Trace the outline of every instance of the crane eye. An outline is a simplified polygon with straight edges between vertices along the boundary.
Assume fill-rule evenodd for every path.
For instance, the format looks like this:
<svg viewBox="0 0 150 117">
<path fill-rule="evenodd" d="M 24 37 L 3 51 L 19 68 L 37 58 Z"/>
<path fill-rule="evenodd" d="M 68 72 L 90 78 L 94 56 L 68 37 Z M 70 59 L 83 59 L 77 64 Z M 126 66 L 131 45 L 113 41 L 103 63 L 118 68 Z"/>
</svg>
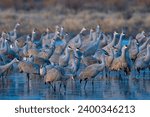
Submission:
<svg viewBox="0 0 150 117">
<path fill-rule="evenodd" d="M 68 47 L 69 49 L 73 49 L 69 46 Z"/>
<path fill-rule="evenodd" d="M 76 48 L 77 51 L 81 50 L 79 49 L 81 48 Z"/>
<path fill-rule="evenodd" d="M 125 49 L 126 48 L 129 46 L 125 45 Z"/>
</svg>

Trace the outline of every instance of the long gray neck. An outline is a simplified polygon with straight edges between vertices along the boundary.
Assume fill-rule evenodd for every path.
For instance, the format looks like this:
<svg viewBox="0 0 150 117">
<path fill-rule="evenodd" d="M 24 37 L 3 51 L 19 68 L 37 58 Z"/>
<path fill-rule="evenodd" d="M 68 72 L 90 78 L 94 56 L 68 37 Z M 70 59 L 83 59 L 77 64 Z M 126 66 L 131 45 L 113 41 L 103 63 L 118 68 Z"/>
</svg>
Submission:
<svg viewBox="0 0 150 117">
<path fill-rule="evenodd" d="M 114 58 L 114 52 L 115 51 L 111 50 L 110 57 L 113 58 Z"/>
<path fill-rule="evenodd" d="M 92 33 L 92 31 L 90 31 L 90 33 L 89 37 L 91 41 L 93 40 Z"/>
<path fill-rule="evenodd" d="M 28 51 L 28 45 L 26 44 L 23 48 L 23 54 L 26 55 Z"/>
<path fill-rule="evenodd" d="M 128 43 L 128 47 L 130 48 L 131 46 L 132 38 L 130 36 Z"/>
<path fill-rule="evenodd" d="M 147 46 L 147 53 L 145 57 L 145 62 L 149 62 L 150 60 L 150 46 Z"/>
<path fill-rule="evenodd" d="M 106 64 L 105 63 L 105 58 L 103 54 L 102 57 L 101 61 L 102 61 L 100 65 L 99 63 L 98 69 L 99 71 L 103 69 L 101 68 L 104 68 Z"/>
<path fill-rule="evenodd" d="M 112 41 L 110 44 L 112 45 L 110 46 L 114 46 L 116 41 L 116 35 L 115 33 Z"/>
<path fill-rule="evenodd" d="M 16 30 L 17 30 L 18 24 L 16 24 L 14 28 Z"/>
<path fill-rule="evenodd" d="M 17 44 L 17 41 L 15 41 L 14 44 L 16 49 L 18 50 L 19 48 Z"/>
<path fill-rule="evenodd" d="M 46 39 L 49 39 L 49 32 L 47 30 Z"/>
<path fill-rule="evenodd" d="M 5 40 L 2 36 L 1 46 L 1 50 L 5 45 Z"/>
<path fill-rule="evenodd" d="M 101 27 L 97 26 L 96 31 L 96 37 L 97 39 L 100 32 L 100 28 Z"/>
<path fill-rule="evenodd" d="M 64 28 L 61 28 L 60 33 L 61 38 L 62 37 L 64 33 Z"/>
<path fill-rule="evenodd" d="M 55 32 L 53 39 L 55 40 L 58 36 L 57 32 Z"/>
<path fill-rule="evenodd" d="M 17 37 L 16 29 L 14 29 L 13 33 L 14 31 L 14 35 L 12 36 Z"/>
<path fill-rule="evenodd" d="M 122 39 L 123 35 L 120 35 L 119 41 L 117 45 L 116 46 L 119 50 L 121 47 L 122 41 L 123 37 Z"/>
<path fill-rule="evenodd" d="M 75 44 L 76 48 L 80 48 L 82 44 L 81 38 L 81 34 L 79 34 L 78 37 L 77 43 L 76 41 Z"/>
<path fill-rule="evenodd" d="M 75 73 L 77 70 L 77 65 L 75 61 L 75 56 L 73 55 L 71 66 L 72 66 L 73 73 Z"/>
<path fill-rule="evenodd" d="M 105 64 L 105 58 L 103 54 L 102 59 L 102 63 L 100 64 Z"/>
<path fill-rule="evenodd" d="M 70 51 L 69 53 L 68 46 L 65 51 L 65 56 L 66 60 L 70 61 L 69 60 L 70 56 Z"/>
<path fill-rule="evenodd" d="M 122 52 L 121 57 L 123 61 L 126 61 L 126 53 L 127 49 L 123 48 L 122 47 Z"/>
<path fill-rule="evenodd" d="M 144 47 L 145 49 L 148 43 L 149 43 L 150 39 L 149 39 L 139 47 L 139 49 L 140 51 L 144 49 Z"/>
<path fill-rule="evenodd" d="M 99 34 L 99 35 L 96 42 L 96 47 L 98 48 L 100 41 L 102 34 Z"/>
<path fill-rule="evenodd" d="M 0 66 L 0 73 L 3 72 L 9 68 L 15 61 L 15 60 L 14 58 L 11 62 L 5 65 Z"/>
<path fill-rule="evenodd" d="M 105 34 L 103 34 L 103 40 L 107 42 L 107 38 Z"/>
<path fill-rule="evenodd" d="M 34 39 L 35 33 L 32 33 L 32 36 L 31 39 L 33 43 Z"/>
<path fill-rule="evenodd" d="M 7 51 L 10 50 L 10 46 L 9 46 L 8 42 L 5 42 L 5 46 L 4 47 Z"/>
</svg>

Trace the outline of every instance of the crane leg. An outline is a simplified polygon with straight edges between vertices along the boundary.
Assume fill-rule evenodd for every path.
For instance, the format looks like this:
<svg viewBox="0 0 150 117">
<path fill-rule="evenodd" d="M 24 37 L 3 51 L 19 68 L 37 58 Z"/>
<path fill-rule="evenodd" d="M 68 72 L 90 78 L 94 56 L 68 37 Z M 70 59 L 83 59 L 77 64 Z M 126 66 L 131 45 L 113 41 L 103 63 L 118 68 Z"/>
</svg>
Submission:
<svg viewBox="0 0 150 117">
<path fill-rule="evenodd" d="M 64 83 L 64 88 L 66 93 L 66 83 Z"/>
<path fill-rule="evenodd" d="M 94 89 L 94 79 L 92 79 L 92 89 Z"/>
<path fill-rule="evenodd" d="M 85 80 L 84 91 L 87 83 L 87 79 L 85 79 Z"/>
<path fill-rule="evenodd" d="M 143 79 L 146 75 L 145 69 L 144 68 L 143 75 Z"/>
<path fill-rule="evenodd" d="M 56 90 L 56 86 L 54 82 L 53 85 L 54 93 Z"/>
<path fill-rule="evenodd" d="M 29 73 L 27 73 L 27 78 L 29 84 L 29 80 L 30 78 Z"/>
<path fill-rule="evenodd" d="M 51 82 L 49 82 L 49 83 L 55 93 L 55 90 Z"/>
<path fill-rule="evenodd" d="M 80 85 L 82 81 L 82 80 L 81 78 L 80 81 Z"/>
<path fill-rule="evenodd" d="M 60 83 L 59 88 L 59 93 L 62 85 L 62 83 Z"/>
</svg>

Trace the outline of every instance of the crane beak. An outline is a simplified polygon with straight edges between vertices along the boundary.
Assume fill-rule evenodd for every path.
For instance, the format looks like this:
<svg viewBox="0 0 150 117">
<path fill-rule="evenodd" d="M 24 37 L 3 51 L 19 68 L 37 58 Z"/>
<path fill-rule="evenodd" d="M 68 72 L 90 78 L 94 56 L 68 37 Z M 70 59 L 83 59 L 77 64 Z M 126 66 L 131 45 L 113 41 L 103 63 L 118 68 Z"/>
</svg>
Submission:
<svg viewBox="0 0 150 117">
<path fill-rule="evenodd" d="M 19 61 L 17 58 L 16 62 L 18 63 Z"/>
<path fill-rule="evenodd" d="M 125 44 L 125 48 L 128 48 L 127 44 L 126 46 Z"/>
<path fill-rule="evenodd" d="M 71 76 L 71 79 L 74 80 L 74 78 L 75 77 Z"/>
<path fill-rule="evenodd" d="M 76 48 L 76 51 L 80 51 L 80 48 Z"/>
</svg>

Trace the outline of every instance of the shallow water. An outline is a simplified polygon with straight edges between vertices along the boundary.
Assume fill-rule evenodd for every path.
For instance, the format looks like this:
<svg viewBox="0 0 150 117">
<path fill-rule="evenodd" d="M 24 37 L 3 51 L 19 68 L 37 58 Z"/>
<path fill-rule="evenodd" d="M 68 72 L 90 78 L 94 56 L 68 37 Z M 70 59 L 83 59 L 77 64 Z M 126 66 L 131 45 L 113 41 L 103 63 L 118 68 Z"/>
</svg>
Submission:
<svg viewBox="0 0 150 117">
<path fill-rule="evenodd" d="M 28 84 L 28 82 L 25 74 L 17 73 L 13 73 L 5 79 L 0 79 L 0 98 L 1 100 L 5 99 L 12 100 L 29 99 L 30 100 L 34 99 L 39 100 L 43 99 L 50 100 L 86 100 L 90 99 L 95 100 L 101 100 L 106 99 L 104 100 L 113 99 L 150 99 L 150 80 L 148 74 L 144 79 L 140 78 L 117 78 L 119 79 L 114 78 L 110 78 L 104 79 L 99 75 L 94 81 L 94 88 L 92 88 L 92 84 L 91 81 L 88 81 L 85 91 L 83 87 L 84 85 L 84 81 L 80 86 L 79 80 L 74 80 L 76 81 L 69 80 L 67 83 L 67 89 L 65 93 L 65 91 L 63 87 L 62 87 L 60 92 L 59 93 L 58 87 L 59 83 L 56 84 L 57 88 L 56 92 L 53 91 L 49 85 L 45 85 L 42 79 L 37 76 L 33 76 L 29 82 Z"/>
<path fill-rule="evenodd" d="M 63 87 L 61 88 L 60 93 L 58 89 L 59 83 L 60 82 L 56 83 L 57 89 L 56 93 L 53 91 L 49 85 L 45 85 L 42 79 L 37 76 L 32 76 L 31 80 L 28 82 L 25 74 L 19 73 L 14 73 L 10 75 L 5 79 L 0 79 L 0 99 L 3 100 L 18 100 L 23 99 L 34 100 L 32 99 L 41 100 L 41 99 L 48 100 L 90 100 L 88 99 L 97 100 L 108 100 L 112 99 L 114 100 L 121 99 L 125 100 L 126 99 L 150 99 L 150 74 L 148 70 L 145 70 L 146 74 L 142 72 L 141 75 L 136 75 L 136 77 L 133 73 L 129 78 L 123 75 L 122 76 L 121 78 L 116 78 L 116 75 L 113 73 L 111 74 L 111 78 L 107 78 L 103 79 L 101 74 L 99 74 L 96 79 L 95 77 L 94 83 L 94 87 L 92 87 L 92 85 L 91 81 L 88 81 L 85 91 L 83 87 L 84 86 L 84 82 L 83 81 L 81 85 L 78 80 L 74 80 L 76 81 L 69 80 L 67 83 L 67 90 L 65 91 Z M 63 41 L 57 41 L 56 45 L 58 46 L 63 45 Z M 127 40 L 123 40 L 123 45 L 127 44 L 128 42 Z"/>
</svg>

